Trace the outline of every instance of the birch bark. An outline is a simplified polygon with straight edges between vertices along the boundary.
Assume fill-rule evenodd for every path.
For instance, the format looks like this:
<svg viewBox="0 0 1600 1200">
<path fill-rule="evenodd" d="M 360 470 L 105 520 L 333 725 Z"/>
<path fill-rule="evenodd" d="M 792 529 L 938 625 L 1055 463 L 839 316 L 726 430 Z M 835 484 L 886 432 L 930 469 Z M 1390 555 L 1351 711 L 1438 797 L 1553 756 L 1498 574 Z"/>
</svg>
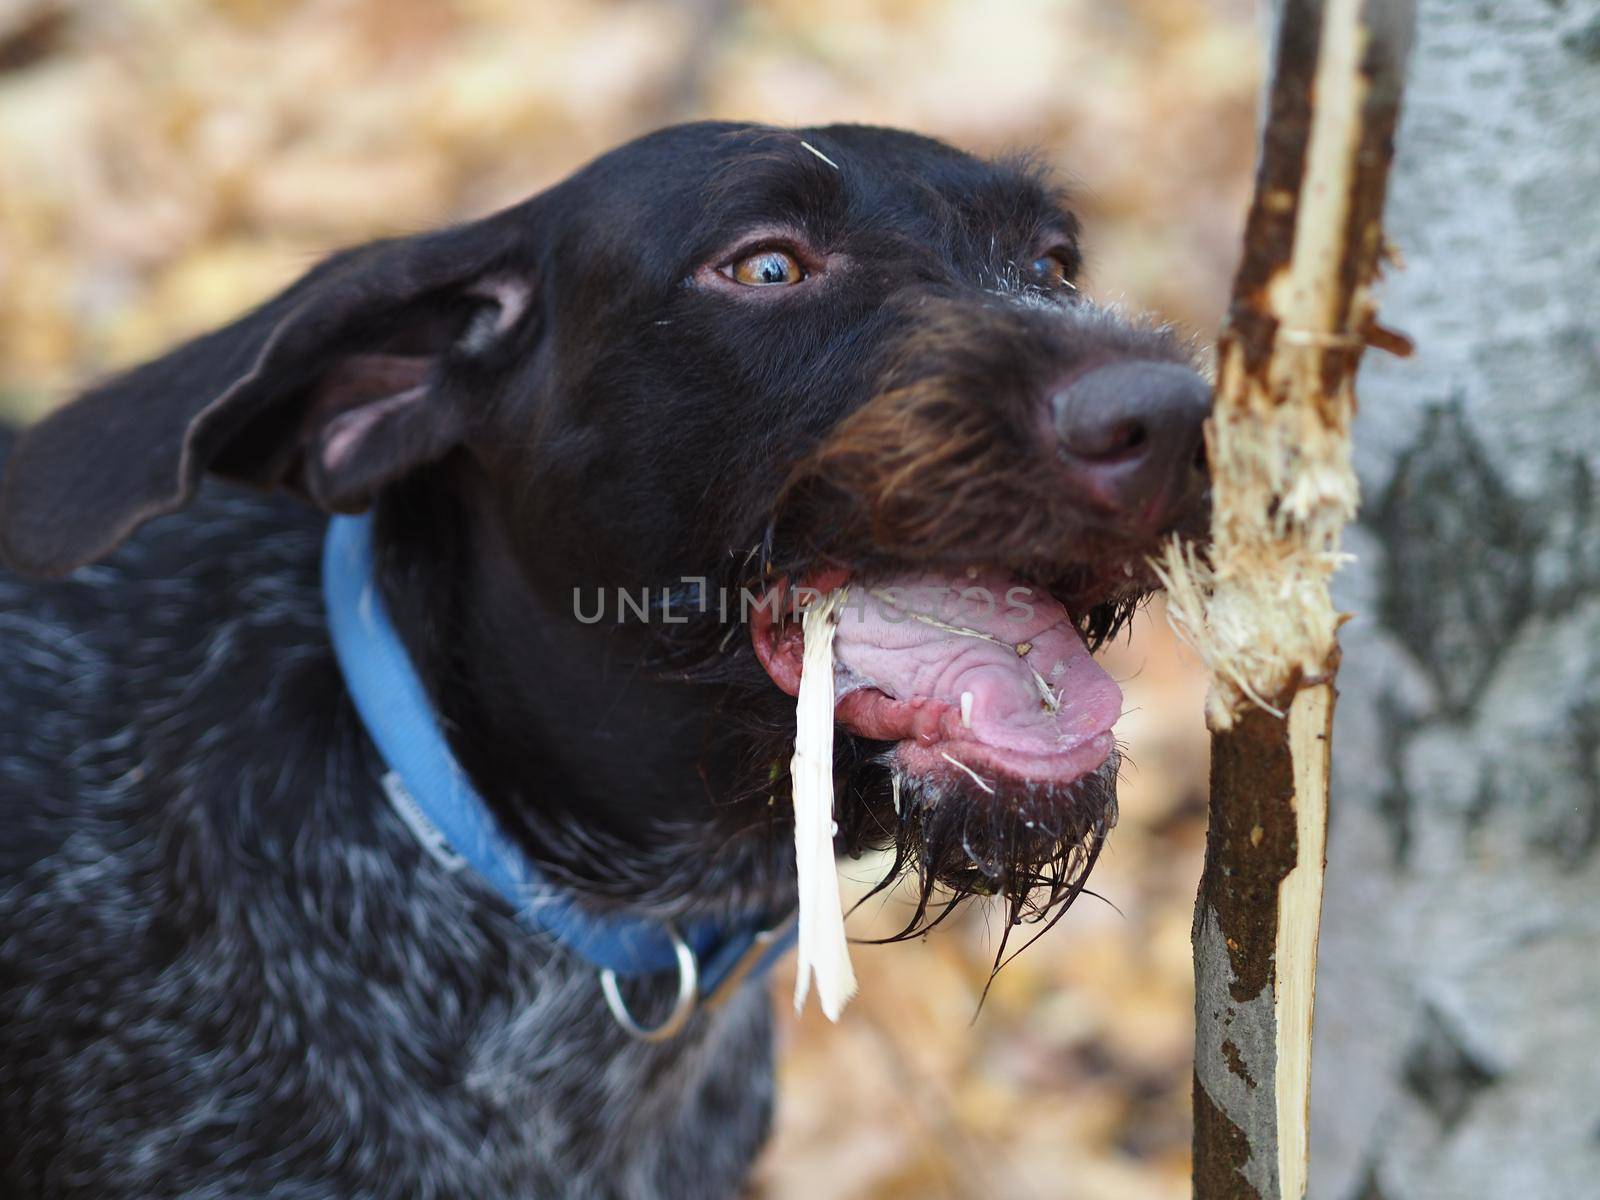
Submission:
<svg viewBox="0 0 1600 1200">
<path fill-rule="evenodd" d="M 1559 1200 L 1600 1194 L 1600 494 L 1600 6 L 1592 0 L 1422 0 L 1385 225 L 1408 263 L 1382 289 L 1384 320 L 1414 337 L 1419 353 L 1406 362 L 1370 355 L 1360 375 L 1354 458 L 1365 499 L 1360 523 L 1345 540 L 1358 561 L 1340 575 L 1335 599 L 1358 616 L 1344 631 L 1314 1070 L 1312 1195 L 1322 1200 Z"/>
</svg>

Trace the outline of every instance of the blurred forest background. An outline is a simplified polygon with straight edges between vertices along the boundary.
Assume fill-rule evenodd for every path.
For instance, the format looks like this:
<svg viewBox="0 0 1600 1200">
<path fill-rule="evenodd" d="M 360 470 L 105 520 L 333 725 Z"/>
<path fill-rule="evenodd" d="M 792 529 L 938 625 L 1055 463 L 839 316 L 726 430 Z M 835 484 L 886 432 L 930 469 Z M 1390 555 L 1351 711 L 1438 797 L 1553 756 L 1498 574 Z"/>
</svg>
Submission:
<svg viewBox="0 0 1600 1200">
<path fill-rule="evenodd" d="M 981 152 L 1035 148 L 1074 188 L 1085 228 L 1095 298 L 1154 309 L 1208 341 L 1225 304 L 1248 192 L 1263 41 L 1251 0 L 70 0 L 0 0 L 0 417 L 35 416 L 83 383 L 253 305 L 336 246 L 484 213 L 542 188 L 609 146 L 661 124 L 708 115 L 792 124 L 855 120 L 914 128 Z M 1206 742 L 1198 670 L 1176 649 L 1157 608 L 1108 656 L 1129 697 L 1121 824 L 1085 898 L 1054 931 L 1004 971 L 974 1022 L 999 927 L 977 910 L 922 943 L 856 949 L 862 993 L 838 1027 L 791 1015 L 789 974 L 775 979 L 783 1052 L 777 1136 L 760 1167 L 756 1195 L 772 1200 L 991 1196 L 1142 1200 L 1187 1196 L 1192 1018 L 1189 925 L 1202 848 Z M 851 920 L 858 937 L 897 930 L 905 914 L 894 899 Z M 876 863 L 847 870 L 868 880 Z"/>
</svg>

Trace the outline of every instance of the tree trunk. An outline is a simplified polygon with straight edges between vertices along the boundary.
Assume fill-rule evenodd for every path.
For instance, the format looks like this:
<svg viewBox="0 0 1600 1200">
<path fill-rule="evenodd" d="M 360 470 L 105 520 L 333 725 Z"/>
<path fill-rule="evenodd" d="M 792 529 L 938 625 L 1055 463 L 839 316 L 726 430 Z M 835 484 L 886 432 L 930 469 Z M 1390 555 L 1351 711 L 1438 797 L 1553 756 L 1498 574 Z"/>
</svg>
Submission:
<svg viewBox="0 0 1600 1200">
<path fill-rule="evenodd" d="M 1600 6 L 1592 0 L 1422 0 L 1384 225 L 1407 262 L 1382 289 L 1383 319 L 1416 339 L 1415 358 L 1368 357 L 1360 379 L 1355 459 L 1365 506 L 1345 545 L 1359 560 L 1339 577 L 1335 597 L 1358 618 L 1344 629 L 1314 1069 L 1312 1195 L 1322 1200 L 1560 1200 L 1600 1194 L 1600 494 Z"/>
<path fill-rule="evenodd" d="M 1193 926 L 1196 1003 L 1193 1179 L 1195 1200 L 1301 1200 L 1307 1188 L 1308 1076 L 1330 762 L 1329 743 L 1339 619 L 1328 591 L 1344 528 L 1356 506 L 1356 486 L 1349 459 L 1354 377 L 1365 339 L 1396 341 L 1375 323 L 1369 290 L 1378 270 L 1383 202 L 1412 17 L 1409 0 L 1392 0 L 1382 12 L 1363 0 L 1285 0 L 1279 9 L 1261 157 L 1228 319 L 1219 342 L 1215 407 L 1205 435 L 1212 478 L 1212 530 L 1204 552 L 1173 544 L 1162 562 L 1171 618 L 1200 653 L 1213 675 L 1207 715 L 1213 738 L 1207 851 Z"/>
</svg>

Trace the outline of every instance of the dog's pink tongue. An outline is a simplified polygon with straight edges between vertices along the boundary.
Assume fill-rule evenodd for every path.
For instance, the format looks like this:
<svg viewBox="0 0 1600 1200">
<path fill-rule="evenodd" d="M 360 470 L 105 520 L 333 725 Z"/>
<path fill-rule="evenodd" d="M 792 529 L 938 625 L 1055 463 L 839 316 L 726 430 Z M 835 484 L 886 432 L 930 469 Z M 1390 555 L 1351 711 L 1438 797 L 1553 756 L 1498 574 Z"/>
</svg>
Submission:
<svg viewBox="0 0 1600 1200">
<path fill-rule="evenodd" d="M 841 611 L 835 644 L 842 709 L 848 709 L 849 723 L 865 736 L 895 741 L 913 737 L 925 745 L 943 741 L 977 743 L 998 751 L 1035 755 L 1062 755 L 1109 731 L 1121 713 L 1120 688 L 1091 657 L 1065 610 L 1045 593 L 1004 576 L 928 576 L 895 578 L 876 585 L 852 584 L 848 603 Z"/>
</svg>

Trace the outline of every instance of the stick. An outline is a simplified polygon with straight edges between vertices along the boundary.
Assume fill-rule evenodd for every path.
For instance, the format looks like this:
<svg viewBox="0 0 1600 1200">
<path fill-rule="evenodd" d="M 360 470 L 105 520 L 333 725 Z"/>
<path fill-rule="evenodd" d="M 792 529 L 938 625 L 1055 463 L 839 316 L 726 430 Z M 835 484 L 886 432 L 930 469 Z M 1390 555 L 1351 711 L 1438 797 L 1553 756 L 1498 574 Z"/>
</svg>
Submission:
<svg viewBox="0 0 1600 1200">
<path fill-rule="evenodd" d="M 1354 375 L 1365 344 L 1400 340 L 1375 326 L 1370 295 L 1382 248 L 1380 219 L 1413 14 L 1408 0 L 1284 0 L 1280 9 L 1262 155 L 1229 317 L 1219 342 L 1215 411 L 1206 431 L 1214 504 L 1210 551 L 1171 546 L 1161 563 L 1173 624 L 1200 652 L 1214 678 L 1206 716 L 1213 735 L 1210 823 L 1193 933 L 1196 974 L 1194 1193 L 1196 1200 L 1299 1200 L 1306 1194 L 1311 1026 L 1327 813 L 1329 755 L 1339 623 L 1328 592 L 1343 527 L 1356 511 L 1357 488 L 1348 453 Z"/>
</svg>

